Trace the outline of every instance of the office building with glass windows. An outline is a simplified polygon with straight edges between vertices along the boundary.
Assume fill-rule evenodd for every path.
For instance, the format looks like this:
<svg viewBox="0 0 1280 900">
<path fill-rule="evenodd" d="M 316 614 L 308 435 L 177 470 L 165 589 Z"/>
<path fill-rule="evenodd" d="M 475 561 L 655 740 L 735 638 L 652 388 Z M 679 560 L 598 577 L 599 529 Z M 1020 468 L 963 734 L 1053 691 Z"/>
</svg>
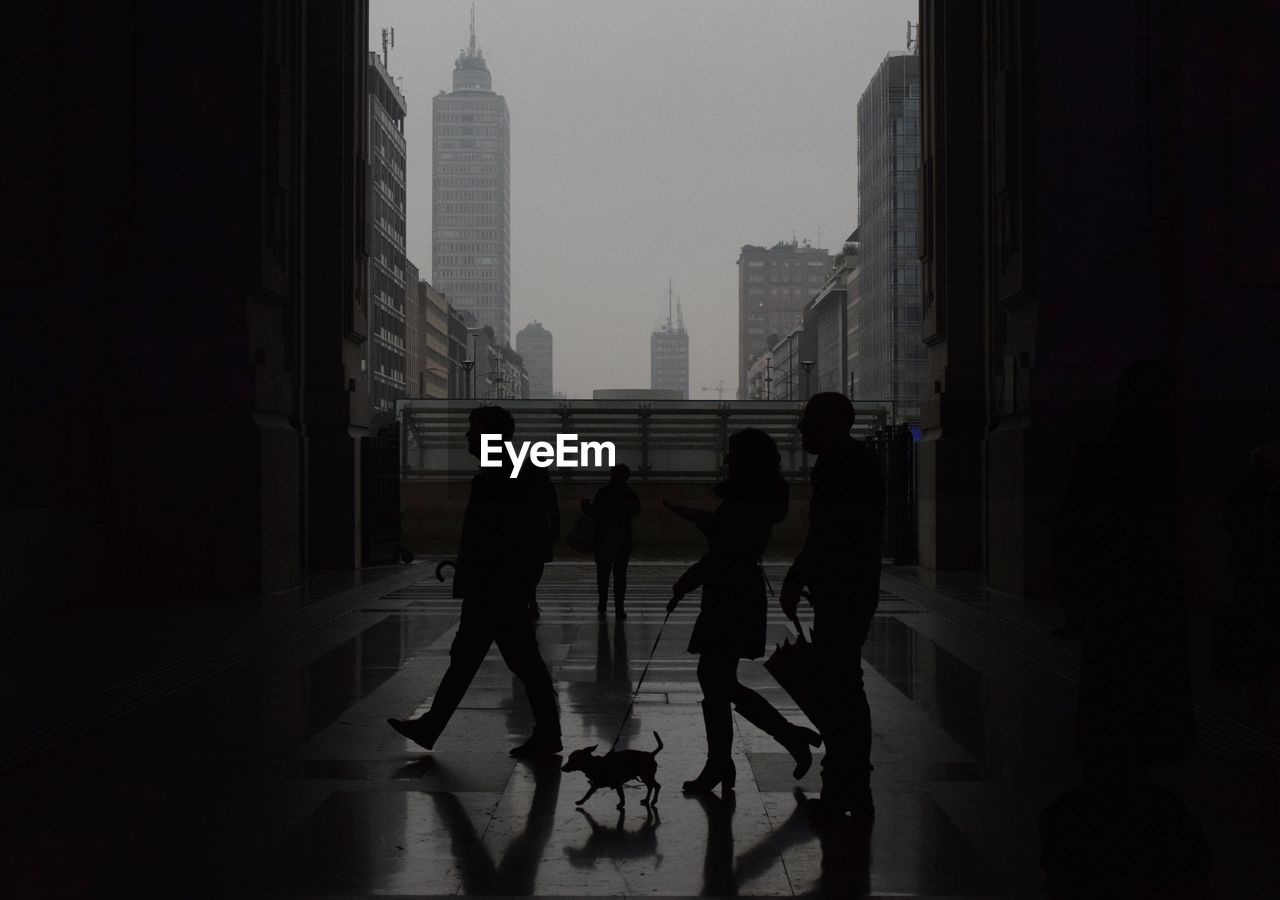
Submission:
<svg viewBox="0 0 1280 900">
<path fill-rule="evenodd" d="M 510 272 L 511 266 L 509 116 L 505 99 L 492 91 L 490 71 L 476 42 L 473 16 L 469 47 L 458 56 L 453 73 L 453 91 L 436 94 L 433 104 L 432 284 L 456 307 L 471 312 L 481 326 L 490 326 L 499 345 L 510 344 Z"/>
<path fill-rule="evenodd" d="M 897 52 L 886 57 L 865 90 L 857 106 L 858 191 L 859 205 L 857 285 L 850 297 L 849 317 L 851 394 L 855 404 L 886 408 L 893 421 L 918 423 L 926 357 L 922 341 L 921 284 L 917 229 L 918 213 L 918 171 L 920 156 L 920 78 L 918 57 L 911 53 Z"/>
</svg>

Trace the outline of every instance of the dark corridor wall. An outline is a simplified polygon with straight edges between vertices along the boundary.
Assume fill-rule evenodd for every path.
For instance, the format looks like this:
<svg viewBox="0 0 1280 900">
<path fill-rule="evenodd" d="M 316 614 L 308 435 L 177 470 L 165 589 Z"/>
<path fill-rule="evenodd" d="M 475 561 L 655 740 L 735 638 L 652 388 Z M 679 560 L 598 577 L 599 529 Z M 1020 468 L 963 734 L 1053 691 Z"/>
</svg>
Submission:
<svg viewBox="0 0 1280 900">
<path fill-rule="evenodd" d="M 244 1 L 42 4 L 19 14 L 9 30 L 5 207 L 0 244 L 5 297 L 4 390 L 8 420 L 0 542 L 4 604 L 69 600 L 260 596 L 298 587 L 304 567 L 359 566 L 359 438 L 368 423 L 359 348 L 364 339 L 363 138 L 367 4 Z"/>
<path fill-rule="evenodd" d="M 1226 571 L 1227 548 L 1221 525 L 1224 494 L 1244 473 L 1251 448 L 1277 439 L 1280 387 L 1280 182 L 1274 170 L 1280 151 L 1273 51 L 1280 36 L 1280 4 L 1119 0 L 1121 2 L 960 4 L 921 0 L 921 39 L 924 141 L 921 176 L 925 322 L 929 361 L 920 477 L 922 559 L 936 568 L 984 569 L 995 586 L 1024 594 L 1044 594 L 1052 583 L 1051 518 L 1060 503 L 1073 445 L 1098 438 L 1115 415 L 1116 384 L 1123 369 L 1141 359 L 1167 359 L 1176 371 L 1175 415 L 1183 460 L 1177 490 L 1186 584 L 1191 598 L 1210 603 Z"/>
</svg>

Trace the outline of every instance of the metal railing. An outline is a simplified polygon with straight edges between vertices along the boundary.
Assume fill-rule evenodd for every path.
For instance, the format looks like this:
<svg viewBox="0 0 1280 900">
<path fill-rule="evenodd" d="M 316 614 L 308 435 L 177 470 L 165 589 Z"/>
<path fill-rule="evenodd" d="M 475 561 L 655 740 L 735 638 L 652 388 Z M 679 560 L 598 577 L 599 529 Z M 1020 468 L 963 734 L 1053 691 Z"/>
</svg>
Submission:
<svg viewBox="0 0 1280 900">
<path fill-rule="evenodd" d="M 797 427 L 803 403 L 780 401 L 731 401 L 505 400 L 500 404 L 511 412 L 516 422 L 516 441 L 555 441 L 558 434 L 576 434 L 579 441 L 612 441 L 617 451 L 617 462 L 629 465 L 636 480 L 718 480 L 724 476 L 723 464 L 730 434 L 750 426 L 768 432 L 778 444 L 785 477 L 806 480 L 811 459 L 803 452 Z M 412 399 L 398 401 L 402 478 L 468 479 L 476 472 L 476 461 L 467 453 L 465 437 L 470 411 L 478 405 L 475 401 Z M 859 414 L 853 431 L 856 437 L 869 437 L 881 420 L 873 409 Z M 555 479 L 587 478 L 598 482 L 603 473 L 596 469 L 552 469 Z"/>
</svg>

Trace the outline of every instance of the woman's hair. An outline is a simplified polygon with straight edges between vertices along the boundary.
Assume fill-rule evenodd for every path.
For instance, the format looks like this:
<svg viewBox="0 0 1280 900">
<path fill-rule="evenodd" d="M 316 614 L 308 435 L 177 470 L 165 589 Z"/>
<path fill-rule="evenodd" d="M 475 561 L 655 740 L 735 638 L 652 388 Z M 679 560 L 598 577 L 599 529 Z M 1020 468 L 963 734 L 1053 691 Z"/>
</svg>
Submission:
<svg viewBox="0 0 1280 900">
<path fill-rule="evenodd" d="M 755 428 L 746 428 L 731 435 L 729 439 L 729 451 L 734 461 L 734 465 L 747 477 L 760 477 L 780 472 L 781 458 L 776 443 L 770 435 L 763 431 Z"/>
<path fill-rule="evenodd" d="M 729 439 L 729 453 L 732 460 L 731 469 L 731 479 L 751 485 L 749 490 L 765 503 L 773 522 L 781 521 L 787 513 L 789 491 L 781 472 L 781 458 L 775 440 L 763 430 L 747 428 L 732 434 Z"/>
</svg>

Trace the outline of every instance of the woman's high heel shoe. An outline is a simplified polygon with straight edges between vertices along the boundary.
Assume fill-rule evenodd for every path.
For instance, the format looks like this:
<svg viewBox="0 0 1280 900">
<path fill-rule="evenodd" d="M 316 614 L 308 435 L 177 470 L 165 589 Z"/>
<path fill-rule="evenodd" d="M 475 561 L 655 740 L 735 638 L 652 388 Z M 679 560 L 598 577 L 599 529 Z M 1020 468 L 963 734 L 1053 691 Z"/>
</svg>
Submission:
<svg viewBox="0 0 1280 900">
<path fill-rule="evenodd" d="M 712 792 L 717 786 L 722 786 L 726 790 L 733 790 L 736 782 L 736 768 L 732 760 L 728 759 L 718 762 L 714 761 L 709 758 L 700 774 L 693 779 L 684 782 L 682 788 L 683 792 L 696 794 Z"/>
</svg>

